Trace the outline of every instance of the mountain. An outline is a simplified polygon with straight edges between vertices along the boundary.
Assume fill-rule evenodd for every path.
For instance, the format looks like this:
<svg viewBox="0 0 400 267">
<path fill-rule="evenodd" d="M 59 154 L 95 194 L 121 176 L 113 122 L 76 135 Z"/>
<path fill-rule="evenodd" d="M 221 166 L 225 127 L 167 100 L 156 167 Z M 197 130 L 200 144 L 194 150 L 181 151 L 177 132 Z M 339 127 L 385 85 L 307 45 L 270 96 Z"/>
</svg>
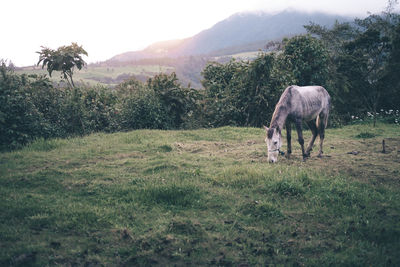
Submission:
<svg viewBox="0 0 400 267">
<path fill-rule="evenodd" d="M 133 51 L 127 52 L 117 55 L 110 59 L 112 61 L 126 61 L 146 59 L 156 58 L 169 57 L 170 55 L 170 51 L 175 49 L 181 45 L 185 40 L 185 39 L 181 40 L 173 40 L 163 41 L 157 42 L 140 51 Z"/>
<path fill-rule="evenodd" d="M 133 61 L 148 58 L 175 57 L 203 55 L 211 55 L 215 56 L 228 54 L 233 51 L 237 52 L 256 51 L 263 48 L 268 41 L 277 40 L 290 36 L 307 33 L 303 26 L 313 22 L 325 26 L 330 27 L 337 21 L 350 21 L 352 18 L 316 12 L 314 13 L 309 13 L 292 10 L 286 10 L 275 14 L 259 12 L 260 13 L 238 13 L 216 24 L 209 29 L 205 30 L 190 38 L 156 43 L 141 51 L 136 51 L 128 52 L 115 56 L 109 60 L 122 62 Z"/>
</svg>

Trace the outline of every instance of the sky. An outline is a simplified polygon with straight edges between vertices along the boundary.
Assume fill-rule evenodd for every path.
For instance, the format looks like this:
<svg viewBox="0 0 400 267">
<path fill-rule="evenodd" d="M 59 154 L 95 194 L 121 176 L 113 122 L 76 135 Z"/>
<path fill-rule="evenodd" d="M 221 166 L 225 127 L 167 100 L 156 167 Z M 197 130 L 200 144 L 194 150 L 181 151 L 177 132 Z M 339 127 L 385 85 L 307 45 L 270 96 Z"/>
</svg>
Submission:
<svg viewBox="0 0 400 267">
<path fill-rule="evenodd" d="M 311 12 L 320 11 L 343 15 L 354 15 L 358 17 L 364 17 L 371 13 L 379 13 L 385 10 L 388 0 L 111 0 L 3 0 L 1 4 L 0 13 L 2 28 L 0 32 L 0 59 L 11 61 L 17 66 L 28 66 L 36 64 L 38 60 L 38 55 L 35 51 L 40 51 L 42 45 L 53 49 L 76 42 L 88 52 L 89 56 L 84 58 L 85 62 L 92 63 L 107 60 L 115 55 L 129 51 L 140 50 L 155 42 L 169 40 L 187 38 L 211 27 L 218 22 L 238 12 L 256 12 L 260 11 L 275 13 L 288 8 Z"/>
</svg>

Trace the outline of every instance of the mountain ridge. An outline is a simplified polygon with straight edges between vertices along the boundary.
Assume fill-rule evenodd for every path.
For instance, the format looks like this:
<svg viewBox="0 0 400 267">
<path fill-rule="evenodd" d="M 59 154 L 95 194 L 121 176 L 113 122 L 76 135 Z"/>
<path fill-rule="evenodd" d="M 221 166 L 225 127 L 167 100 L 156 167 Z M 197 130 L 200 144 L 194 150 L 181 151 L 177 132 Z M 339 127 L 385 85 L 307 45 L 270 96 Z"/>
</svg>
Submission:
<svg viewBox="0 0 400 267">
<path fill-rule="evenodd" d="M 335 15 L 319 12 L 306 12 L 289 9 L 274 13 L 258 12 L 243 12 L 234 14 L 227 18 L 218 22 L 210 28 L 204 30 L 193 36 L 184 39 L 163 41 L 154 43 L 142 50 L 138 51 L 131 51 L 119 54 L 106 61 L 126 62 L 150 58 L 162 58 L 169 57 L 173 58 L 190 56 L 211 55 L 218 55 L 218 51 L 222 51 L 234 47 L 242 52 L 254 50 L 254 44 L 261 43 L 265 45 L 268 41 L 279 40 L 285 37 L 306 33 L 304 26 L 311 22 L 330 27 L 337 21 L 349 21 L 353 18 L 347 16 Z M 262 45 L 256 50 L 263 49 Z"/>
</svg>

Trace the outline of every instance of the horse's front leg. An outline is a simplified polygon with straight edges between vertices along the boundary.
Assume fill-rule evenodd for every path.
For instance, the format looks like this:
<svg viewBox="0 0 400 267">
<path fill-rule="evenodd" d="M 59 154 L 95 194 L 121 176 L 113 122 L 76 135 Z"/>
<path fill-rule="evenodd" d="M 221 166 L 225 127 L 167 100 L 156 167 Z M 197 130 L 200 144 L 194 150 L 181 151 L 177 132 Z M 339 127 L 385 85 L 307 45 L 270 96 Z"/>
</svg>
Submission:
<svg viewBox="0 0 400 267">
<path fill-rule="evenodd" d="M 292 154 L 291 139 L 291 126 L 290 122 L 287 121 L 286 124 L 287 140 L 287 152 L 286 157 L 289 158 L 290 158 L 291 152 Z"/>
<path fill-rule="evenodd" d="M 296 119 L 295 124 L 296 124 L 296 128 L 298 136 L 298 141 L 301 147 L 303 159 L 304 161 L 307 157 L 307 155 L 305 154 L 304 147 L 304 140 L 302 132 L 302 123 L 301 119 Z"/>
</svg>

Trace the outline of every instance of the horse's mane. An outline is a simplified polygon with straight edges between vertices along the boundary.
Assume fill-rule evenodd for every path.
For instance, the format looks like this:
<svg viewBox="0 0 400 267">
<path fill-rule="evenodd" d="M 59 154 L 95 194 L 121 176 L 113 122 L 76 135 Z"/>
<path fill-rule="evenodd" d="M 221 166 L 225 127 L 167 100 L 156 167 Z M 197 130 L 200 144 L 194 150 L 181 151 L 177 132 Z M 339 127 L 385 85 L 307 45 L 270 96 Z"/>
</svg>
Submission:
<svg viewBox="0 0 400 267">
<path fill-rule="evenodd" d="M 285 113 L 289 107 L 290 103 L 290 101 L 289 101 L 292 95 L 292 88 L 295 86 L 290 86 L 285 89 L 276 105 L 271 121 L 270 126 L 270 128 L 275 128 L 280 125 L 278 125 L 278 118 L 283 114 L 281 113 Z"/>
</svg>

